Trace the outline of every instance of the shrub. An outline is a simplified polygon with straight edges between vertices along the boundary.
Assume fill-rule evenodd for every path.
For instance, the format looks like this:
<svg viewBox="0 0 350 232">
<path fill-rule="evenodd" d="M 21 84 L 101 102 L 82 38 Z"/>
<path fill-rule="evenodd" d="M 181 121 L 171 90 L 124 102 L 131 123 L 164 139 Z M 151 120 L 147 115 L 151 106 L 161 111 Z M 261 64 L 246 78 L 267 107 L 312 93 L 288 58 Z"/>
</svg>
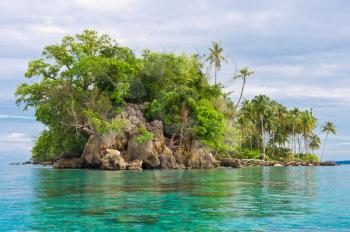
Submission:
<svg viewBox="0 0 350 232">
<path fill-rule="evenodd" d="M 224 131 L 225 124 L 224 123 L 224 118 L 223 114 L 215 109 L 209 100 L 204 99 L 199 101 L 197 106 L 196 109 L 196 120 L 198 124 L 195 128 L 196 133 L 199 137 L 207 140 L 220 141 L 223 135 Z"/>
<path fill-rule="evenodd" d="M 241 149 L 240 151 L 239 149 L 235 155 L 235 158 L 242 159 L 260 159 L 262 158 L 262 154 L 257 150 Z"/>
<path fill-rule="evenodd" d="M 293 160 L 294 159 L 294 155 L 290 149 L 281 147 L 273 146 L 266 148 L 266 154 L 270 161 L 278 161 L 289 162 Z"/>
<path fill-rule="evenodd" d="M 153 133 L 149 132 L 146 128 L 142 127 L 141 127 L 138 129 L 139 135 L 135 137 L 137 138 L 135 140 L 139 143 L 144 143 L 149 141 L 153 139 L 154 136 Z"/>
<path fill-rule="evenodd" d="M 53 130 L 48 131 L 44 130 L 41 134 L 36 140 L 32 152 L 33 153 L 32 158 L 34 162 L 40 162 L 51 161 L 57 156 L 65 156 L 76 157 L 80 156 L 87 141 L 87 137 L 82 134 L 78 134 L 70 131 L 68 132 L 61 131 L 57 132 Z"/>
<path fill-rule="evenodd" d="M 300 161 L 301 160 L 307 162 L 319 162 L 319 158 L 314 154 L 309 153 L 305 154 L 299 154 Z"/>
</svg>

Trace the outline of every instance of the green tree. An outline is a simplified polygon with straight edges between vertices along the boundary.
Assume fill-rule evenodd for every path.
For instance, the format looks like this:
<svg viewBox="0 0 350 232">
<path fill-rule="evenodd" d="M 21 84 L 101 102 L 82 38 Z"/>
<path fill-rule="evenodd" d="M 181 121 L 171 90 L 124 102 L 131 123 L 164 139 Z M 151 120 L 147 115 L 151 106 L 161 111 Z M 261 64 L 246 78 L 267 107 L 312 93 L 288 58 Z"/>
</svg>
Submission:
<svg viewBox="0 0 350 232">
<path fill-rule="evenodd" d="M 336 128 L 333 123 L 328 121 L 329 122 L 326 122 L 324 126 L 322 128 L 322 132 L 326 133 L 326 135 L 324 145 L 322 151 L 321 157 L 321 161 L 322 161 L 325 149 L 325 148 L 329 134 L 334 134 L 335 136 L 336 132 Z"/>
<path fill-rule="evenodd" d="M 214 108 L 209 100 L 203 99 L 198 102 L 196 108 L 196 117 L 198 124 L 195 128 L 196 133 L 199 137 L 208 141 L 213 141 L 214 143 L 218 143 L 221 139 L 223 135 L 225 123 L 224 125 L 224 115 L 220 112 L 219 112 Z"/>
<path fill-rule="evenodd" d="M 38 140 L 33 150 L 33 154 L 58 153 L 63 151 L 67 154 L 81 152 L 84 143 L 81 139 L 86 140 L 91 134 L 100 134 L 116 127 L 117 123 L 113 119 L 116 114 L 116 110 L 123 102 L 129 91 L 130 82 L 139 71 L 139 63 L 130 49 L 120 46 L 107 35 L 98 35 L 96 31 L 86 30 L 82 33 L 72 36 L 65 36 L 60 44 L 52 45 L 45 47 L 41 58 L 29 62 L 25 76 L 33 81 L 19 85 L 16 94 L 18 104 L 24 103 L 24 109 L 31 107 L 35 108 L 36 119 L 46 125 L 47 129 Z M 72 137 L 79 141 L 79 149 L 74 146 L 66 146 L 66 150 L 57 145 L 75 141 Z"/>
<path fill-rule="evenodd" d="M 290 156 L 292 152 L 296 153 L 307 152 L 311 149 L 309 141 L 310 141 L 310 137 L 314 132 L 317 121 L 310 111 L 301 111 L 298 109 L 289 110 L 284 106 L 264 95 L 259 95 L 249 101 L 244 101 L 238 115 L 237 126 L 241 132 L 250 140 L 243 140 L 243 148 L 257 149 L 262 152 L 263 157 L 267 156 L 275 158 L 280 155 L 283 159 Z M 299 151 L 295 151 L 297 146 Z"/>
<path fill-rule="evenodd" d="M 223 48 L 222 48 L 220 43 L 212 41 L 212 46 L 213 47 L 209 48 L 209 54 L 207 58 L 207 62 L 208 61 L 211 63 L 209 64 L 214 66 L 214 83 L 217 84 L 217 72 L 220 71 L 222 61 L 228 62 L 227 61 L 225 57 L 222 53 L 223 53 Z"/>
<path fill-rule="evenodd" d="M 313 151 L 317 150 L 317 148 L 318 150 L 321 144 L 321 141 L 319 137 L 320 136 L 315 135 L 317 134 L 313 134 L 309 136 L 309 148 Z"/>
</svg>

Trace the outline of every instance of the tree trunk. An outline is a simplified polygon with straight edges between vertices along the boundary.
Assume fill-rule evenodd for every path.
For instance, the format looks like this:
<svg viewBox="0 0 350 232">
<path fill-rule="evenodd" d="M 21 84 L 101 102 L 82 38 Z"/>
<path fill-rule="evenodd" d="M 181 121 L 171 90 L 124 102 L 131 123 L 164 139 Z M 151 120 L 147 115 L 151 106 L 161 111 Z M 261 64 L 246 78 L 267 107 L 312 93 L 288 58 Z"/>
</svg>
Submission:
<svg viewBox="0 0 350 232">
<path fill-rule="evenodd" d="M 239 106 L 243 93 L 246 81 L 245 77 L 244 79 L 243 77 L 243 82 L 241 90 L 240 96 L 237 102 L 236 106 L 234 110 L 234 112 L 236 112 Z"/>
<path fill-rule="evenodd" d="M 252 153 L 252 142 L 251 135 L 249 135 L 250 146 L 250 150 Z"/>
<path fill-rule="evenodd" d="M 321 160 L 320 161 L 322 162 L 323 157 L 325 149 L 325 148 L 327 141 L 328 137 L 328 133 L 327 132 L 326 136 L 323 148 L 321 156 Z"/>
<path fill-rule="evenodd" d="M 295 144 L 295 120 L 294 118 L 293 125 L 293 130 L 292 134 L 293 132 L 292 139 L 292 150 L 295 154 L 296 153 Z"/>
<path fill-rule="evenodd" d="M 183 134 L 183 124 L 181 123 L 180 137 L 180 148 L 182 146 Z"/>
<path fill-rule="evenodd" d="M 181 107 L 180 117 L 181 121 L 180 139 L 180 146 L 182 146 L 183 136 L 183 132 L 185 124 L 186 125 L 188 118 L 188 111 L 184 102 Z"/>
<path fill-rule="evenodd" d="M 217 83 L 217 68 L 215 65 L 214 72 L 214 82 L 216 86 Z"/>
<path fill-rule="evenodd" d="M 261 127 L 262 135 L 261 133 L 262 141 L 263 155 L 263 160 L 265 160 L 265 149 L 264 136 L 264 132 L 263 127 L 264 129 L 263 122 L 263 118 L 264 117 L 260 116 L 261 123 Z"/>
</svg>

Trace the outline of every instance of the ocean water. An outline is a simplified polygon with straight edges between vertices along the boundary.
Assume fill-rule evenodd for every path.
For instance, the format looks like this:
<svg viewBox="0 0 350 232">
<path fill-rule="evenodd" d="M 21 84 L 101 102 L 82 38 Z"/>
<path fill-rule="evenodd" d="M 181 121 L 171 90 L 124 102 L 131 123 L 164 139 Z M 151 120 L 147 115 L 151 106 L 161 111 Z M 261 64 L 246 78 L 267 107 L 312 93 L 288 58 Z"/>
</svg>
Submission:
<svg viewBox="0 0 350 232">
<path fill-rule="evenodd" d="M 0 231 L 201 231 L 301 231 L 350 231 L 350 166 L 324 167 L 260 167 L 236 169 L 188 170 L 112 171 L 84 170 L 56 170 L 49 167 L 33 166 L 29 165 L 19 166 L 2 165 L 0 169 Z"/>
</svg>

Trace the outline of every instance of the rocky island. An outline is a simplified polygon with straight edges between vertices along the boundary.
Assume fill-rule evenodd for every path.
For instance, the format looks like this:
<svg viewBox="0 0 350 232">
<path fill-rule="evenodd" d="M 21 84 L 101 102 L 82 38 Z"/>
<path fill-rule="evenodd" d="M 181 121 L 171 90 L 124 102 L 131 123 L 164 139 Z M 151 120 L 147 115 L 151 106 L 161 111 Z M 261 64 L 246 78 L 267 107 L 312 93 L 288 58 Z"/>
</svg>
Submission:
<svg viewBox="0 0 350 232">
<path fill-rule="evenodd" d="M 209 151 L 198 141 L 192 143 L 190 147 L 178 146 L 172 141 L 164 136 L 162 122 L 157 120 L 151 122 L 147 122 L 143 115 L 144 105 L 130 104 L 123 108 L 123 112 L 116 117 L 127 121 L 121 133 L 110 132 L 101 137 L 91 135 L 82 153 L 81 157 L 72 159 L 70 158 L 58 158 L 54 163 L 54 167 L 59 168 L 93 168 L 113 170 L 123 170 L 127 169 L 131 170 L 152 169 L 158 168 L 165 169 L 173 169 L 189 167 L 194 168 L 210 168 L 217 167 L 219 163 Z M 152 133 L 152 139 L 141 143 L 136 140 L 140 135 L 139 128 L 145 128 Z"/>
<path fill-rule="evenodd" d="M 34 163 L 53 163 L 54 168 L 87 168 L 111 170 L 170 169 L 187 168 L 202 168 L 256 166 L 301 166 L 336 165 L 331 162 L 321 162 L 312 152 L 320 147 L 321 141 L 314 131 L 317 126 L 317 120 L 310 110 L 289 109 L 264 95 L 259 95 L 250 100 L 242 101 L 243 92 L 248 77 L 255 73 L 244 67 L 232 76 L 243 81 L 239 99 L 235 103 L 230 96 L 230 91 L 216 78 L 224 58 L 220 44 L 214 42 L 207 55 L 179 55 L 171 53 L 160 53 L 147 50 L 138 58 L 131 49 L 119 45 L 107 35 L 99 35 L 96 31 L 87 30 L 80 34 L 63 37 L 61 44 L 47 46 L 39 59 L 30 61 L 25 76 L 32 80 L 19 86 L 16 93 L 18 104 L 24 104 L 24 109 L 32 108 L 36 110 L 36 119 L 45 125 L 45 129 L 35 141 L 32 158 Z M 326 137 L 336 132 L 334 125 L 329 121 L 322 129 Z"/>
</svg>

